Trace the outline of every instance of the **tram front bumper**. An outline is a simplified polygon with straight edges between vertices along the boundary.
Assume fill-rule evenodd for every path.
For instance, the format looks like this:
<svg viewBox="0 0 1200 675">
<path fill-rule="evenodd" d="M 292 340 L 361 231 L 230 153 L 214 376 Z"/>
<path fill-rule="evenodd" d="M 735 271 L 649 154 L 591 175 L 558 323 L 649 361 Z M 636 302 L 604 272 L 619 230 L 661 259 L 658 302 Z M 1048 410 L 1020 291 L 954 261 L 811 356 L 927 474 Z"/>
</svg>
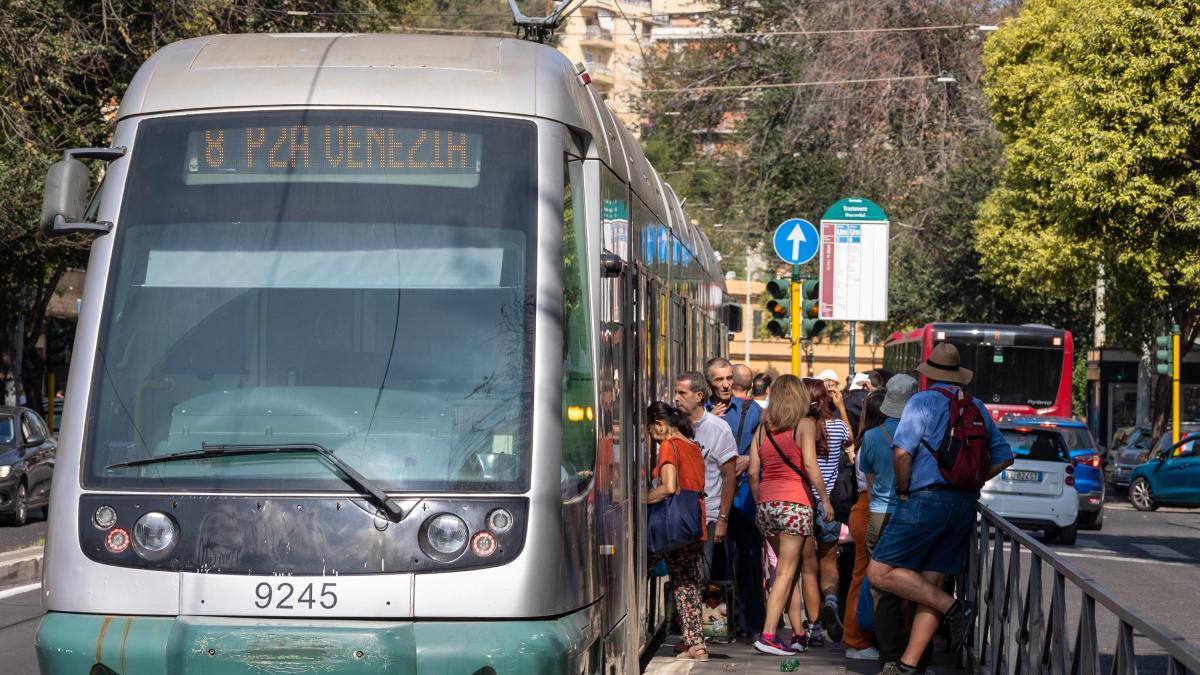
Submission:
<svg viewBox="0 0 1200 675">
<path fill-rule="evenodd" d="M 47 613 L 38 629 L 36 643 L 40 667 L 43 674 L 119 673 L 123 675 L 160 675 L 166 673 L 218 674 L 225 675 L 276 673 L 550 673 L 578 672 L 578 665 L 586 659 L 592 636 L 585 611 L 550 620 L 472 621 L 423 621 L 409 622 L 273 620 L 191 617 L 140 617 Z"/>
</svg>

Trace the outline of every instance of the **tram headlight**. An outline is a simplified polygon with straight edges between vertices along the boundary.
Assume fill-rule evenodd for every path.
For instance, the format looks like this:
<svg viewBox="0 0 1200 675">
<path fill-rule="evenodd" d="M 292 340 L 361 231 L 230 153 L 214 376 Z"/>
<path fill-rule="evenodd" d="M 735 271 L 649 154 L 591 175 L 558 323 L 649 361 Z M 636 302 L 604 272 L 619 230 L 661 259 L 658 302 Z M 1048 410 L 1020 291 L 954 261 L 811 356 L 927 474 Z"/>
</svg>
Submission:
<svg viewBox="0 0 1200 675">
<path fill-rule="evenodd" d="M 465 550 L 469 536 L 469 531 L 465 522 L 457 516 L 447 513 L 431 516 L 422 526 L 420 535 L 422 547 L 429 556 L 437 560 L 446 561 L 452 560 L 457 557 Z"/>
<path fill-rule="evenodd" d="M 172 517 L 162 512 L 156 511 L 151 511 L 140 517 L 134 525 L 132 538 L 135 551 L 142 557 L 151 560 L 159 559 L 169 554 L 178 540 L 179 529 Z"/>
</svg>

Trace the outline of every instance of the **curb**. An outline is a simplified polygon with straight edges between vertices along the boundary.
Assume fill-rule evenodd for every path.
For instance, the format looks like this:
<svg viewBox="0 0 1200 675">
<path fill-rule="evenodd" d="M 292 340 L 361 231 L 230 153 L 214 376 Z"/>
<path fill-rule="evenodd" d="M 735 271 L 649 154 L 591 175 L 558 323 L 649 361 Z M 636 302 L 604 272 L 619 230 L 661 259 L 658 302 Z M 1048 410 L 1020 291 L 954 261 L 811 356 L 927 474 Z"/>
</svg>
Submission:
<svg viewBox="0 0 1200 675">
<path fill-rule="evenodd" d="M 43 564 L 43 547 L 36 546 L 0 553 L 0 590 L 7 587 L 24 585 L 41 581 Z"/>
</svg>

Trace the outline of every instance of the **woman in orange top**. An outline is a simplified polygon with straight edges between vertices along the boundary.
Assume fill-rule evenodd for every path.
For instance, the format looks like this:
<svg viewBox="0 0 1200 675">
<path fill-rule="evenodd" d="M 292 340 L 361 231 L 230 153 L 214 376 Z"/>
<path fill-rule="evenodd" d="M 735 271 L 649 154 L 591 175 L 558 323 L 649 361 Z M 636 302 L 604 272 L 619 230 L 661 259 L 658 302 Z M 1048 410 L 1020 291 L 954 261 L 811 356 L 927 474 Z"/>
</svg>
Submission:
<svg viewBox="0 0 1200 675">
<path fill-rule="evenodd" d="M 699 446 L 692 441 L 693 431 L 689 420 L 677 409 L 663 402 L 654 402 L 647 409 L 648 432 L 653 440 L 659 443 L 657 463 L 652 474 L 658 483 L 647 495 L 647 504 L 660 502 L 684 489 L 703 493 L 705 482 L 705 465 Z M 678 549 L 668 552 L 665 557 L 670 578 L 673 584 L 677 609 L 683 633 L 683 649 L 676 657 L 682 660 L 706 661 L 709 657 L 704 647 L 701 625 L 701 595 L 702 573 L 701 564 L 704 535 L 703 530 L 699 539 Z M 696 508 L 702 511 L 704 503 L 698 499 Z"/>
<path fill-rule="evenodd" d="M 770 405 L 766 409 L 760 431 L 751 447 L 748 474 L 756 505 L 756 523 L 777 554 L 776 576 L 768 595 L 765 621 L 761 636 L 754 644 L 755 649 L 768 654 L 787 655 L 804 650 L 805 644 L 801 638 L 800 591 L 798 570 L 805 542 L 813 533 L 814 504 L 811 490 L 815 490 L 820 499 L 828 503 L 828 496 L 817 461 L 816 446 L 817 433 L 815 421 L 807 414 L 810 407 L 810 395 L 801 380 L 793 375 L 783 375 L 774 381 L 769 392 Z M 793 629 L 792 641 L 787 644 L 775 634 L 786 606 Z M 832 509 L 825 509 L 826 520 L 833 520 Z M 803 470 L 803 477 L 795 469 Z"/>
</svg>

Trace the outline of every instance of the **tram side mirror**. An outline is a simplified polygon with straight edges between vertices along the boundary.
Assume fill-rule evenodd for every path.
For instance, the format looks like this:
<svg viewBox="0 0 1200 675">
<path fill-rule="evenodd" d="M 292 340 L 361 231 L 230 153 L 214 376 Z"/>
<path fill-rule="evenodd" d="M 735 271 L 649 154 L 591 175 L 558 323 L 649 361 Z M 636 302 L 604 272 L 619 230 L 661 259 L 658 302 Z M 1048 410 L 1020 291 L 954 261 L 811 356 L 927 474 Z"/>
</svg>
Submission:
<svg viewBox="0 0 1200 675">
<path fill-rule="evenodd" d="M 81 160 L 86 158 L 112 161 L 124 155 L 125 147 L 113 148 L 91 148 L 71 149 L 64 152 L 64 158 L 51 166 L 47 173 L 40 219 L 41 228 L 44 234 L 51 237 L 78 232 L 106 233 L 112 230 L 112 222 L 89 222 L 84 219 L 89 194 L 90 170 Z"/>
<path fill-rule="evenodd" d="M 723 318 L 727 326 L 728 331 L 732 333 L 742 332 L 743 328 L 743 310 L 741 305 L 734 303 L 727 303 L 722 306 Z"/>
</svg>

